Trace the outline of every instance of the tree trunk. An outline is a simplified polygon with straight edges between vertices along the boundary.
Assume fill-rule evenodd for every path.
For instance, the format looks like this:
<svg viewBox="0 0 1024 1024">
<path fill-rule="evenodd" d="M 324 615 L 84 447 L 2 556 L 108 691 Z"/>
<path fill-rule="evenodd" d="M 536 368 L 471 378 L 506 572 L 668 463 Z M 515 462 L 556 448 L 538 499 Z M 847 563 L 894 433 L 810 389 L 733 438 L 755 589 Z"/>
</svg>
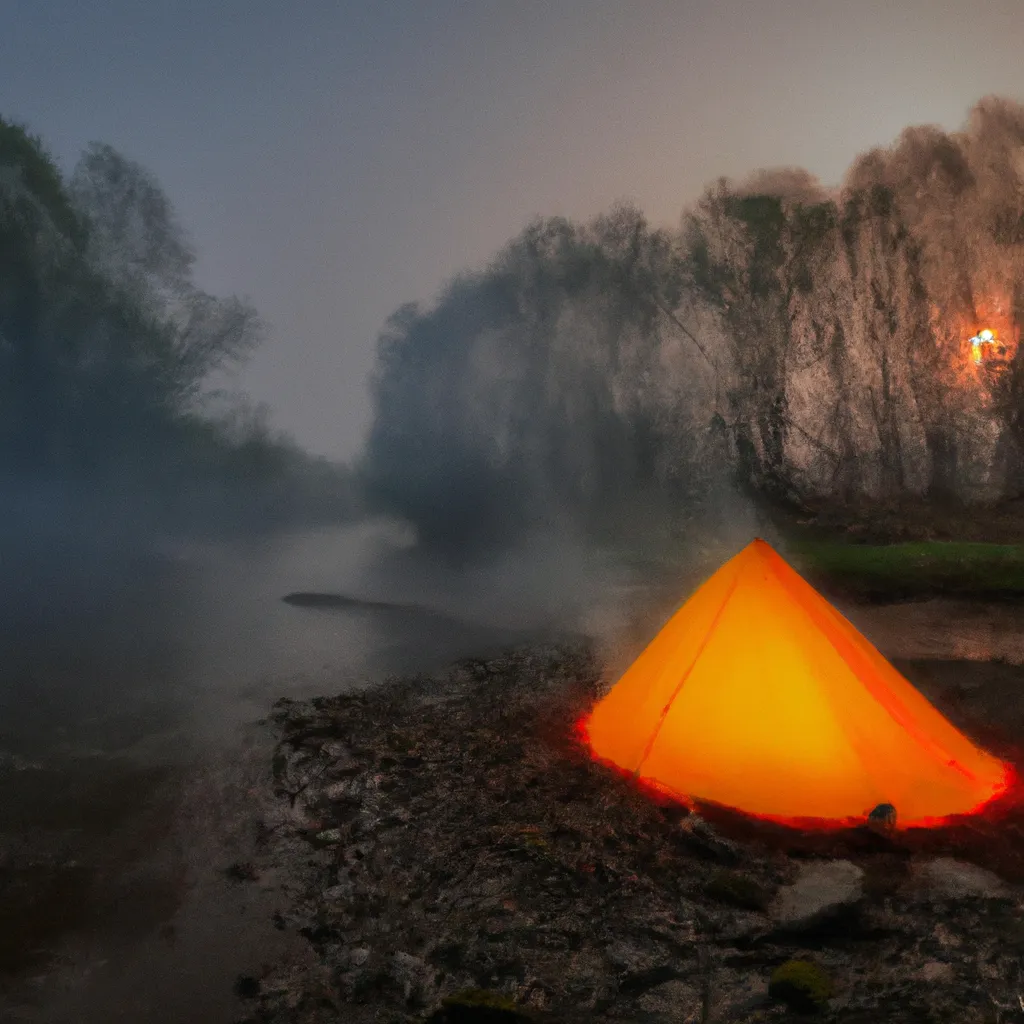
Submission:
<svg viewBox="0 0 1024 1024">
<path fill-rule="evenodd" d="M 932 500 L 945 505 L 956 503 L 957 498 L 957 447 L 952 431 L 943 425 L 933 425 L 925 429 L 925 440 L 931 463 L 927 496 Z"/>
</svg>

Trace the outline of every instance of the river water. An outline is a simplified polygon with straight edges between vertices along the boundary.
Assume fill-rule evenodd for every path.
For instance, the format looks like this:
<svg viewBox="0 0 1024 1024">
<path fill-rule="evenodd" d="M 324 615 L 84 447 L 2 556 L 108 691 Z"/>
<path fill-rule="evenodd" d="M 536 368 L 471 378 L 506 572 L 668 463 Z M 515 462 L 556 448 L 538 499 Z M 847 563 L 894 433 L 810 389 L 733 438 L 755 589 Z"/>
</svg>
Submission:
<svg viewBox="0 0 1024 1024">
<path fill-rule="evenodd" d="M 290 938 L 270 925 L 278 896 L 272 878 L 255 885 L 230 880 L 224 870 L 252 841 L 248 794 L 265 776 L 270 757 L 270 732 L 259 724 L 276 698 L 334 693 L 371 684 L 388 675 L 428 671 L 452 660 L 584 624 L 593 611 L 592 595 L 615 574 L 569 545 L 538 546 L 506 562 L 459 573 L 410 557 L 408 536 L 391 523 L 369 523 L 350 528 L 314 530 L 245 543 L 163 544 L 157 555 L 86 557 L 49 551 L 42 570 L 31 558 L 10 575 L 4 595 L 0 653 L 0 1018 L 28 1022 L 225 1022 L 239 1010 L 232 983 L 286 950 Z M 297 590 L 337 592 L 374 601 L 427 606 L 434 614 L 409 609 L 355 608 L 339 611 L 293 607 L 280 598 Z"/>
<path fill-rule="evenodd" d="M 0 1017 L 14 1021 L 88 1024 L 117 1020 L 222 1024 L 239 1012 L 233 981 L 294 948 L 295 939 L 270 924 L 280 897 L 273 878 L 254 884 L 232 881 L 223 870 L 249 848 L 252 837 L 248 795 L 266 775 L 271 739 L 260 721 L 278 696 L 309 697 L 369 685 L 387 675 L 431 670 L 450 660 L 568 629 L 601 638 L 610 667 L 627 662 L 676 603 L 670 586 L 653 589 L 649 573 L 563 544 L 534 547 L 505 562 L 456 573 L 412 559 L 407 535 L 390 523 L 369 523 L 234 544 L 165 544 L 156 557 L 77 563 L 28 588 L 5 610 L 0 674 Z M 1024 665 L 1024 629 L 1013 609 L 935 601 L 878 608 L 850 607 L 842 609 L 891 658 L 1001 659 Z M 296 590 L 340 592 L 372 600 L 427 606 L 442 615 L 407 609 L 314 610 L 286 605 L 280 598 Z"/>
</svg>

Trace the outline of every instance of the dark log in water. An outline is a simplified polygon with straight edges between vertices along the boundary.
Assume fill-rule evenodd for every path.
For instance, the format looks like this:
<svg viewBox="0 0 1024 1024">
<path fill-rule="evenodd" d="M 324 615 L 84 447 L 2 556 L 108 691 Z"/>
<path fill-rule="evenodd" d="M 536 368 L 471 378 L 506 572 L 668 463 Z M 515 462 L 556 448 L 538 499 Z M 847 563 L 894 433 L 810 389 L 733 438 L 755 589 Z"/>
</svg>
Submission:
<svg viewBox="0 0 1024 1024">
<path fill-rule="evenodd" d="M 299 607 L 318 608 L 330 608 L 352 610 L 417 612 L 421 614 L 440 615 L 442 614 L 418 605 L 376 601 L 329 593 L 313 592 L 293 592 L 281 598 L 285 603 Z"/>
<path fill-rule="evenodd" d="M 358 612 L 381 613 L 411 617 L 428 620 L 435 624 L 456 628 L 461 631 L 486 629 L 498 636 L 510 640 L 523 636 L 522 630 L 490 627 L 421 605 L 369 600 L 337 594 L 317 592 L 295 592 L 282 597 L 283 602 L 296 607 L 313 609 Z"/>
</svg>

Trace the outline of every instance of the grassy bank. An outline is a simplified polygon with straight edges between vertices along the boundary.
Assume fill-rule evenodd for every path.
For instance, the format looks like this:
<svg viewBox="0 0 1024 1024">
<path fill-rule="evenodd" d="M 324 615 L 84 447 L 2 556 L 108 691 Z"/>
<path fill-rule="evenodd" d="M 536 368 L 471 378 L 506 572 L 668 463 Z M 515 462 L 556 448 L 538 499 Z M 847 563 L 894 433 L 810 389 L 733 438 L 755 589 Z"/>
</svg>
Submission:
<svg viewBox="0 0 1024 1024">
<path fill-rule="evenodd" d="M 865 544 L 819 540 L 801 540 L 788 545 L 787 554 L 793 565 L 816 585 L 826 590 L 874 600 L 923 598 L 931 596 L 969 597 L 996 600 L 1024 600 L 1024 544 L 1001 544 L 977 542 L 927 541 L 890 544 Z"/>
</svg>

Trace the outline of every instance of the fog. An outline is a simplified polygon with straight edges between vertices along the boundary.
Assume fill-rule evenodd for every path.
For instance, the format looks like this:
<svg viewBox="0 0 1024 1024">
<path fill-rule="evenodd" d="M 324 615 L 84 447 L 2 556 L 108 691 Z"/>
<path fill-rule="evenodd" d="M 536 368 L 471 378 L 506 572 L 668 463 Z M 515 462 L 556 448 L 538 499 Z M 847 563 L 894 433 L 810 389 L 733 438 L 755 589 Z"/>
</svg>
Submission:
<svg viewBox="0 0 1024 1024">
<path fill-rule="evenodd" d="M 392 674 L 426 673 L 452 660 L 570 635 L 592 637 L 609 672 L 626 663 L 695 583 L 757 534 L 784 545 L 782 526 L 825 505 L 847 509 L 919 498 L 969 506 L 1019 495 L 1024 484 L 1019 338 L 1024 262 L 1024 107 L 991 97 L 973 107 L 961 131 L 911 126 L 890 147 L 861 154 L 834 188 L 793 166 L 712 182 L 669 227 L 655 227 L 636 204 L 622 202 L 591 218 L 537 217 L 481 263 L 451 277 L 433 300 L 400 305 L 381 328 L 370 386 L 372 417 L 365 445 L 347 465 L 312 455 L 276 426 L 266 406 L 219 386 L 265 342 L 265 322 L 246 296 L 210 294 L 196 276 L 196 253 L 155 173 L 103 142 L 89 144 L 67 176 L 25 126 L 0 119 L 0 544 L 1 764 L 15 854 L 5 884 L 85 864 L 91 887 L 76 925 L 6 949 L 4 971 L 21 979 L 62 950 L 84 977 L 127 935 L 112 908 L 132 898 L 133 871 L 155 865 L 139 835 L 151 812 L 179 844 L 159 863 L 173 896 L 147 910 L 147 936 L 185 909 L 201 920 L 195 880 L 225 850 L 216 822 L 244 814 L 240 769 L 270 752 L 263 721 L 274 700 L 370 686 Z M 67 1020 L 105 1016 L 84 981 L 64 1011 Z M 997 331 L 1000 346 L 973 361 L 970 341 L 985 324 Z M 334 608 L 283 602 L 294 591 L 338 595 Z M 207 965 L 219 981 L 235 954 L 226 935 Z M 132 978 L 138 994 L 157 967 L 154 949 Z M 47 917 L 31 900 L 25 922 Z M 200 858 L 189 831 L 205 836 Z"/>
<path fill-rule="evenodd" d="M 798 513 L 816 502 L 899 502 L 914 498 L 977 504 L 1021 494 L 1020 361 L 1016 359 L 1022 303 L 1024 106 L 991 96 L 977 103 L 960 132 L 913 125 L 891 145 L 857 156 L 840 187 L 827 189 L 799 167 L 761 170 L 735 182 L 722 178 L 684 210 L 678 230 L 653 228 L 639 209 L 624 203 L 584 225 L 556 217 L 533 222 L 484 267 L 453 280 L 431 306 L 406 305 L 393 314 L 381 336 L 373 381 L 374 421 L 358 470 L 370 503 L 411 521 L 424 548 L 455 558 L 515 544 L 539 531 L 600 543 L 681 549 L 705 532 L 732 533 L 766 500 Z M 987 327 L 998 341 L 983 351 L 972 349 L 970 338 Z"/>
</svg>

